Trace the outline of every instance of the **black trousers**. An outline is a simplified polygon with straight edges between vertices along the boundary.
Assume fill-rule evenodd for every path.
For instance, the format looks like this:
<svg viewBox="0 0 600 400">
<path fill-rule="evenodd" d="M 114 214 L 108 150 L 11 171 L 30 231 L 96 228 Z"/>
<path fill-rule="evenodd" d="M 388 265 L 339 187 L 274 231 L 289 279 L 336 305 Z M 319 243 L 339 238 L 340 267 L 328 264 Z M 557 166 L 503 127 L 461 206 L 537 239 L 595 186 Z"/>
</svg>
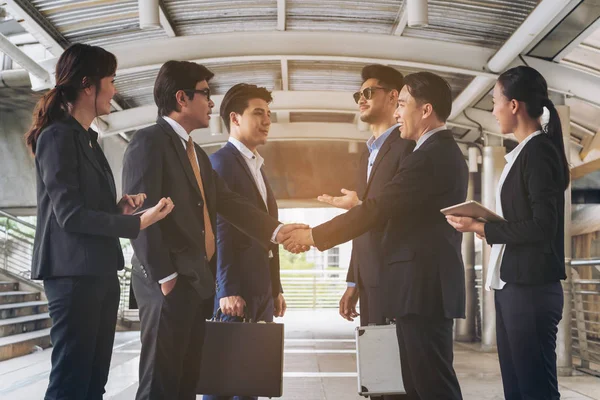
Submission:
<svg viewBox="0 0 600 400">
<path fill-rule="evenodd" d="M 44 280 L 45 292 L 49 302 L 49 311 L 53 324 L 50 334 L 53 347 L 51 358 L 52 365 L 49 384 L 45 396 L 45 400 L 101 400 L 104 393 L 110 366 L 120 294 L 120 288 L 117 274 L 109 277 L 63 277 Z"/>
<path fill-rule="evenodd" d="M 563 301 L 563 290 L 560 282 L 540 285 L 524 285 L 508 283 L 503 289 L 495 292 L 497 335 L 497 344 L 504 390 L 506 400 L 552 400 L 560 398 L 557 379 L 556 352 L 556 343 L 558 324 L 562 317 Z"/>
<path fill-rule="evenodd" d="M 246 313 L 245 318 L 249 319 L 253 322 L 265 321 L 266 322 L 273 322 L 274 302 L 271 292 L 263 295 L 248 297 L 244 297 L 246 304 Z M 204 395 L 202 400 L 255 400 L 259 397 L 245 396 L 228 396 Z M 242 318 L 222 315 L 221 321 L 236 322 L 243 322 Z M 218 298 L 215 303 L 215 309 L 219 308 Z"/>
<path fill-rule="evenodd" d="M 141 339 L 142 345 L 139 370 L 139 386 L 136 396 L 136 400 L 163 400 L 167 399 L 188 400 L 195 400 L 205 329 L 204 309 L 205 303 L 184 276 L 179 276 L 174 288 L 167 296 L 163 295 L 159 284 L 139 275 L 134 271 L 132 278 L 133 289 L 139 306 L 141 329 Z"/>
<path fill-rule="evenodd" d="M 383 304 L 383 290 L 379 287 L 359 286 L 360 321 L 360 326 L 377 325 L 382 325 L 386 323 L 386 319 L 384 315 Z M 383 396 L 370 396 L 371 399 L 376 400 L 399 400 L 408 399 L 408 395 L 385 395 Z"/>
<path fill-rule="evenodd" d="M 411 315 L 397 318 L 396 323 L 398 341 L 401 359 L 402 375 L 409 400 L 462 400 L 461 390 L 453 366 L 453 337 L 452 332 L 453 320 L 437 317 Z"/>
</svg>

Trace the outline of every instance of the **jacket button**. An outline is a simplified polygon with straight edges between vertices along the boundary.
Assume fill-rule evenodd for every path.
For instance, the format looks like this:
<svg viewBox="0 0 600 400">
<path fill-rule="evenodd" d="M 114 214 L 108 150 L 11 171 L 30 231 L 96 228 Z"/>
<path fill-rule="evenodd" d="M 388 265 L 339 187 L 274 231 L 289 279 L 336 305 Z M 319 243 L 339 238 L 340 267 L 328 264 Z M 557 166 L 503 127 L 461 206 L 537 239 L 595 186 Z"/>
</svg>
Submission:
<svg viewBox="0 0 600 400">
<path fill-rule="evenodd" d="M 198 207 L 202 207 L 203 205 L 202 201 L 201 203 L 200 201 L 197 205 Z"/>
<path fill-rule="evenodd" d="M 203 230 L 201 231 L 202 235 L 205 235 L 205 231 Z"/>
</svg>

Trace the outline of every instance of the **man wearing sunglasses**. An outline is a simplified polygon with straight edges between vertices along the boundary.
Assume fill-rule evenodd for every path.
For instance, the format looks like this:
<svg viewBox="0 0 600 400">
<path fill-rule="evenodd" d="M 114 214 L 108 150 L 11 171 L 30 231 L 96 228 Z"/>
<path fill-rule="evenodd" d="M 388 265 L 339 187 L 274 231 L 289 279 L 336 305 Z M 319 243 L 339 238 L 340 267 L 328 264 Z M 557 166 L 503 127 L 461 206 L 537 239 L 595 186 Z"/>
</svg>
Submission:
<svg viewBox="0 0 600 400">
<path fill-rule="evenodd" d="M 165 399 L 196 400 L 196 386 L 199 375 L 206 318 L 212 314 L 215 288 L 217 213 L 238 229 L 253 238 L 267 251 L 274 243 L 281 242 L 291 229 L 304 225 L 282 225 L 274 218 L 255 206 L 245 198 L 232 191 L 213 169 L 207 154 L 192 140 L 191 131 L 208 127 L 214 105 L 210 97 L 209 81 L 214 74 L 205 67 L 196 63 L 181 61 L 169 61 L 160 68 L 154 88 L 154 96 L 159 115 L 155 125 L 142 129 L 135 134 L 125 153 L 123 173 L 123 187 L 126 194 L 135 188 L 142 188 L 147 197 L 146 203 L 153 205 L 162 197 L 170 197 L 176 206 L 168 218 L 143 232 L 132 243 L 135 255 L 132 260 L 132 287 L 140 309 L 141 334 L 140 377 L 136 400 Z"/>
<path fill-rule="evenodd" d="M 366 144 L 366 148 L 361 158 L 357 179 L 357 193 L 343 189 L 344 197 L 319 196 L 320 200 L 341 208 L 348 208 L 347 205 L 337 203 L 351 198 L 365 200 L 377 196 L 393 177 L 401 161 L 414 150 L 415 142 L 400 138 L 399 125 L 394 117 L 400 91 L 403 85 L 403 75 L 392 67 L 380 65 L 368 65 L 362 69 L 362 87 L 353 96 L 359 108 L 360 119 L 370 125 L 372 135 Z M 340 301 L 339 312 L 342 317 L 350 321 L 357 317 L 356 304 L 360 299 L 360 326 L 372 324 L 380 325 L 385 323 L 383 291 L 380 285 L 380 277 L 384 264 L 381 242 L 385 223 L 353 240 L 353 248 L 347 276 L 347 289 Z M 404 395 L 389 395 L 383 399 L 403 399 Z"/>
</svg>

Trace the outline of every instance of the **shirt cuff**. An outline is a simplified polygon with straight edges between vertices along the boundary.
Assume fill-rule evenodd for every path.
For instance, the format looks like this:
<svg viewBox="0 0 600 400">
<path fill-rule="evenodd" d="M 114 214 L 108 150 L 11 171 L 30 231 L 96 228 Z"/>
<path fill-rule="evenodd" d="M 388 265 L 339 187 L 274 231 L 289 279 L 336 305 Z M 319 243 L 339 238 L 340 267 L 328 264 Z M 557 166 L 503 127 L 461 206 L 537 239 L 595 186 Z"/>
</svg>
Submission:
<svg viewBox="0 0 600 400">
<path fill-rule="evenodd" d="M 172 280 L 178 277 L 178 273 L 176 272 L 158 281 L 159 284 L 162 284 Z"/>
<path fill-rule="evenodd" d="M 280 224 L 275 230 L 271 238 L 271 242 L 275 244 L 279 244 L 276 239 L 277 239 L 277 236 L 280 230 L 284 225 L 285 224 Z"/>
<path fill-rule="evenodd" d="M 347 287 L 352 288 L 356 287 L 356 283 L 352 282 L 347 282 Z"/>
</svg>

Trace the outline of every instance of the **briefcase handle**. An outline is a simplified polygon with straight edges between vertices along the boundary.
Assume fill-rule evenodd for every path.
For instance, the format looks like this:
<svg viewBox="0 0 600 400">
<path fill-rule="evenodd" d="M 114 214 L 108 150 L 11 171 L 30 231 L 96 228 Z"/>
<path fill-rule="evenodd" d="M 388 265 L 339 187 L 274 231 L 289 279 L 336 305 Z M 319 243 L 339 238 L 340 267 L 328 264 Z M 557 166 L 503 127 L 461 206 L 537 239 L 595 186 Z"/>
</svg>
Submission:
<svg viewBox="0 0 600 400">
<path fill-rule="evenodd" d="M 218 322 L 225 322 L 222 319 L 223 313 L 220 307 L 214 312 L 212 319 L 209 321 Z M 243 323 L 252 323 L 252 319 L 246 319 L 246 317 L 243 317 L 242 320 Z M 244 306 L 244 315 L 247 315 L 248 311 L 247 306 Z"/>
</svg>

